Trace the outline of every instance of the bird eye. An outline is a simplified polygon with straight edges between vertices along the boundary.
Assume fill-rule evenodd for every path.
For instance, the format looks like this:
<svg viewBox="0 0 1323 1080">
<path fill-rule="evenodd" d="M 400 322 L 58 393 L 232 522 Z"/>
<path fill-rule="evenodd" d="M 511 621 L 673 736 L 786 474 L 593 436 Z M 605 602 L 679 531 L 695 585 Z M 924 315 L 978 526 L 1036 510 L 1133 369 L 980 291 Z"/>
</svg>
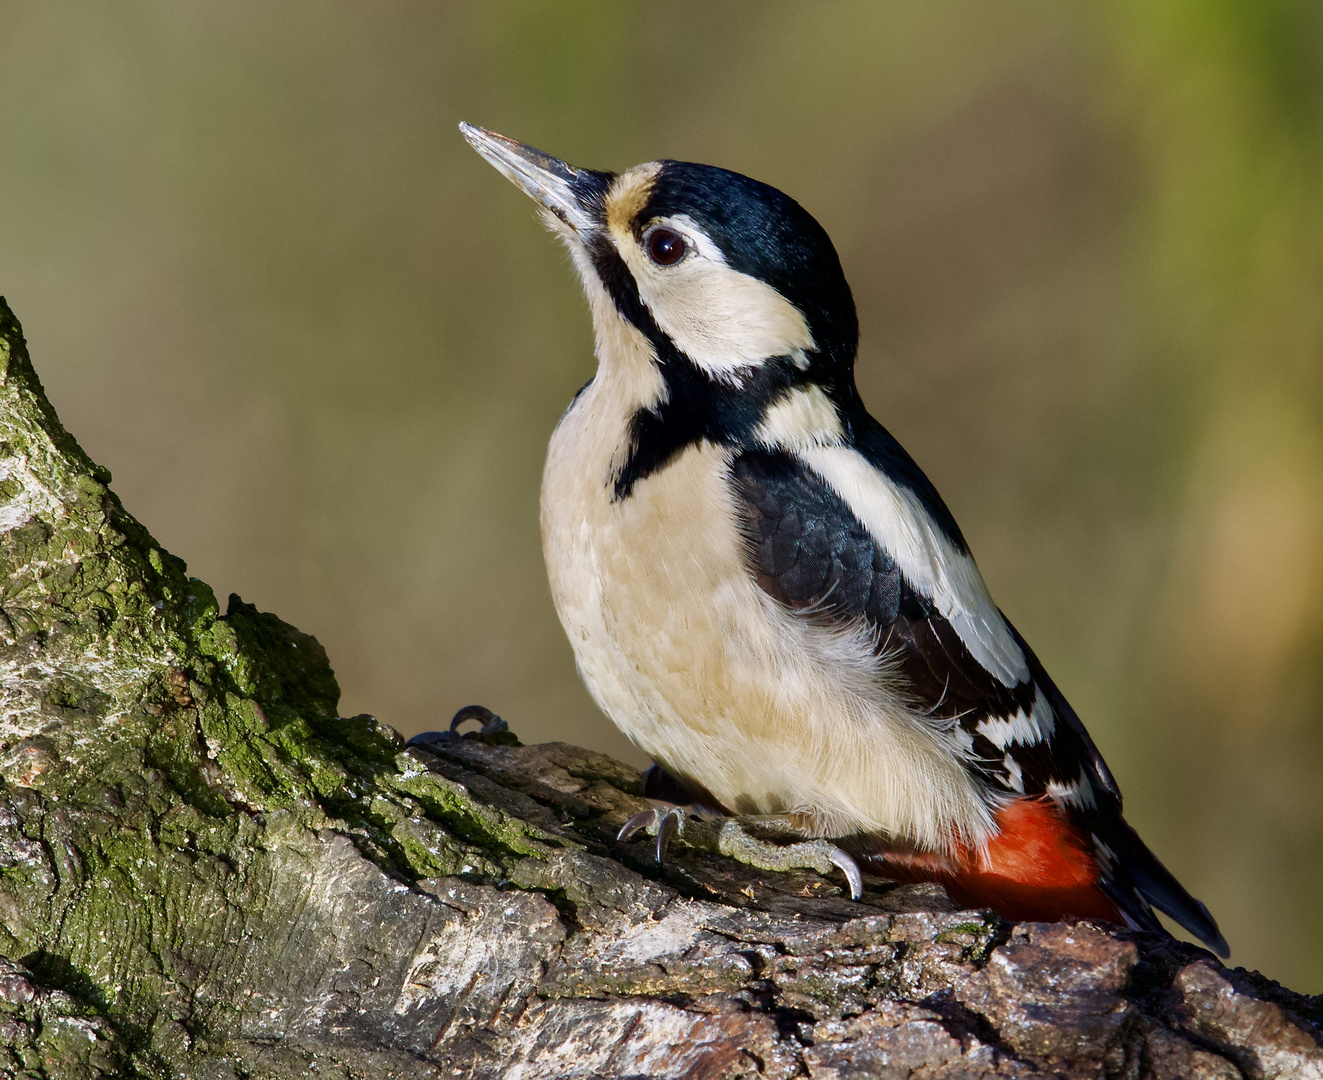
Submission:
<svg viewBox="0 0 1323 1080">
<path fill-rule="evenodd" d="M 646 251 L 653 262 L 663 266 L 671 266 L 683 259 L 688 250 L 688 245 L 685 239 L 675 231 L 664 228 L 655 228 L 645 238 Z"/>
</svg>

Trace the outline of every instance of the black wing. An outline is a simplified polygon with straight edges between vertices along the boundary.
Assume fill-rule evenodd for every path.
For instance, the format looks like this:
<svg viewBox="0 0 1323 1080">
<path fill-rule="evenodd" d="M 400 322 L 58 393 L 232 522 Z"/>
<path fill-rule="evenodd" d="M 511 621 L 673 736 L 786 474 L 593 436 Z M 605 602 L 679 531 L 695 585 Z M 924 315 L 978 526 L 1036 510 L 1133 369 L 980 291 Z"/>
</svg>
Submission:
<svg viewBox="0 0 1323 1080">
<path fill-rule="evenodd" d="M 1011 687 L 981 665 L 929 599 L 906 579 L 895 560 L 838 495 L 814 472 L 789 452 L 751 450 L 740 453 L 731 464 L 732 485 L 749 543 L 748 562 L 761 588 L 781 603 L 814 619 L 842 622 L 864 620 L 873 630 L 878 646 L 902 675 L 914 707 L 947 726 L 969 749 L 969 767 L 993 792 L 1054 798 L 1094 839 L 1114 900 L 1140 927 L 1159 929 L 1145 897 L 1211 944 L 1222 942 L 1204 906 L 1188 895 L 1122 819 L 1120 790 L 1082 723 L 1014 628 L 1009 629 L 1028 662 L 1029 678 Z M 1036 715 L 1042 722 L 1010 724 L 1011 718 Z"/>
<path fill-rule="evenodd" d="M 1078 781 L 1082 767 L 1098 795 L 1119 800 L 1119 793 L 1096 748 L 1072 712 L 1053 717 L 1052 730 L 1035 739 L 1025 730 L 1013 738 L 1002 724 L 998 738 L 996 721 L 1032 713 L 1040 685 L 1045 695 L 1061 697 L 1040 670 L 1016 686 L 1007 686 L 973 657 L 947 619 L 903 575 L 895 561 L 838 495 L 792 454 L 774 451 L 745 451 L 734 460 L 732 474 L 750 546 L 750 564 L 763 590 L 790 608 L 827 621 L 865 620 L 876 636 L 879 651 L 886 653 L 902 675 L 914 707 L 964 735 L 959 737 L 972 748 L 972 765 L 993 789 L 1027 795 L 1047 794 L 1050 784 L 1068 785 Z"/>
</svg>

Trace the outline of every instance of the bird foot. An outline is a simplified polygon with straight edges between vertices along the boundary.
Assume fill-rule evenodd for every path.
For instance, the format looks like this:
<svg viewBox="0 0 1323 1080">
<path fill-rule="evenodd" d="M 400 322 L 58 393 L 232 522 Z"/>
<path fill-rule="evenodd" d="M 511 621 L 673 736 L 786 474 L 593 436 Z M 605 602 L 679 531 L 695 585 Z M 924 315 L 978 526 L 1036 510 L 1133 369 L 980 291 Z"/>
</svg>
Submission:
<svg viewBox="0 0 1323 1080">
<path fill-rule="evenodd" d="M 850 855 L 826 839 L 799 840 L 791 843 L 778 843 L 755 835 L 737 819 L 727 819 L 722 823 L 717 842 L 717 852 L 756 868 L 769 871 L 784 872 L 806 868 L 827 877 L 835 869 L 842 871 L 848 883 L 851 899 L 858 901 L 862 896 L 862 877 L 858 865 Z M 798 835 L 784 819 L 765 818 L 751 820 L 750 824 L 760 832 L 781 836 Z"/>
<path fill-rule="evenodd" d="M 458 742 L 462 737 L 458 730 L 462 724 L 471 720 L 478 721 L 481 725 L 477 734 L 481 736 L 505 736 L 513 741 L 513 736 L 508 735 L 509 729 L 505 720 L 485 707 L 478 705 L 471 705 L 460 709 L 454 716 L 447 731 L 430 731 L 421 733 L 408 740 L 406 746 L 419 746 L 426 750 L 430 744 L 444 744 Z"/>
<path fill-rule="evenodd" d="M 640 830 L 646 831 L 648 835 L 656 837 L 656 860 L 659 867 L 663 865 L 672 838 L 681 834 L 684 830 L 686 816 L 682 808 L 671 806 L 663 806 L 633 814 L 624 824 L 616 836 L 619 842 L 627 842 Z"/>
<path fill-rule="evenodd" d="M 689 846 L 723 855 L 757 869 L 778 872 L 808 869 L 826 876 L 837 868 L 846 876 L 851 899 L 858 901 L 862 896 L 862 876 L 855 859 L 826 839 L 802 839 L 803 834 L 784 818 L 749 818 L 745 823 L 733 818 L 724 819 L 718 828 L 692 829 L 686 839 Z M 663 865 L 671 840 L 685 832 L 686 816 L 682 808 L 663 806 L 637 813 L 627 820 L 617 835 L 617 841 L 627 842 L 641 830 L 656 838 L 656 858 L 659 866 Z M 775 841 L 788 836 L 802 838 L 789 843 Z"/>
</svg>

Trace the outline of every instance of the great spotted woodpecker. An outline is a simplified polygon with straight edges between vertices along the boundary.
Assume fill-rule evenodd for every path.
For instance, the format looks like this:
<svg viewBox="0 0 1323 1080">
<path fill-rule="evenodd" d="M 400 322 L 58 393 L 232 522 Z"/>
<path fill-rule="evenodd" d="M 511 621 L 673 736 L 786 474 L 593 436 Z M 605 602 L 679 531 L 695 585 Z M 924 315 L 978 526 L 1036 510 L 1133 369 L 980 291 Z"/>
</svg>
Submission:
<svg viewBox="0 0 1323 1080">
<path fill-rule="evenodd" d="M 658 763 L 654 791 L 733 815 L 786 815 L 808 836 L 832 839 L 842 867 L 864 866 L 894 879 L 941 881 L 959 903 L 993 907 L 1011 919 L 1097 918 L 1160 931 L 1155 906 L 1223 955 L 1227 947 L 1209 911 L 1177 882 L 1124 820 L 1118 786 L 1079 718 L 991 597 L 950 510 L 912 458 L 864 408 L 852 378 L 858 334 L 854 303 L 833 245 L 817 221 L 785 193 L 721 168 L 663 159 L 617 173 L 581 169 L 485 129 L 461 125 L 464 136 L 486 160 L 538 202 L 546 223 L 566 244 L 587 295 L 596 335 L 597 374 L 575 397 L 552 436 L 541 491 L 542 536 L 552 594 L 583 678 L 605 714 Z"/>
</svg>

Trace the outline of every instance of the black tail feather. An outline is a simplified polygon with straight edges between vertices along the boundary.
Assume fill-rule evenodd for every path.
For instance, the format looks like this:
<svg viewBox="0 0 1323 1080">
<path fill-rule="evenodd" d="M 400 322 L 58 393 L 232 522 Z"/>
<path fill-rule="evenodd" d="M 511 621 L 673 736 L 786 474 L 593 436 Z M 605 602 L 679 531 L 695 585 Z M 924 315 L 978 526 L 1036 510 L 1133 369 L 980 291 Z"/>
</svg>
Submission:
<svg viewBox="0 0 1323 1080">
<path fill-rule="evenodd" d="M 1101 837 L 1114 852 L 1119 864 L 1114 880 L 1107 882 L 1107 891 L 1127 918 L 1134 921 L 1139 929 L 1161 929 L 1149 905 L 1163 912 L 1200 940 L 1212 951 L 1223 958 L 1229 956 L 1229 948 L 1208 908 L 1186 890 L 1149 849 L 1131 826 L 1119 817 L 1112 820 Z"/>
</svg>

